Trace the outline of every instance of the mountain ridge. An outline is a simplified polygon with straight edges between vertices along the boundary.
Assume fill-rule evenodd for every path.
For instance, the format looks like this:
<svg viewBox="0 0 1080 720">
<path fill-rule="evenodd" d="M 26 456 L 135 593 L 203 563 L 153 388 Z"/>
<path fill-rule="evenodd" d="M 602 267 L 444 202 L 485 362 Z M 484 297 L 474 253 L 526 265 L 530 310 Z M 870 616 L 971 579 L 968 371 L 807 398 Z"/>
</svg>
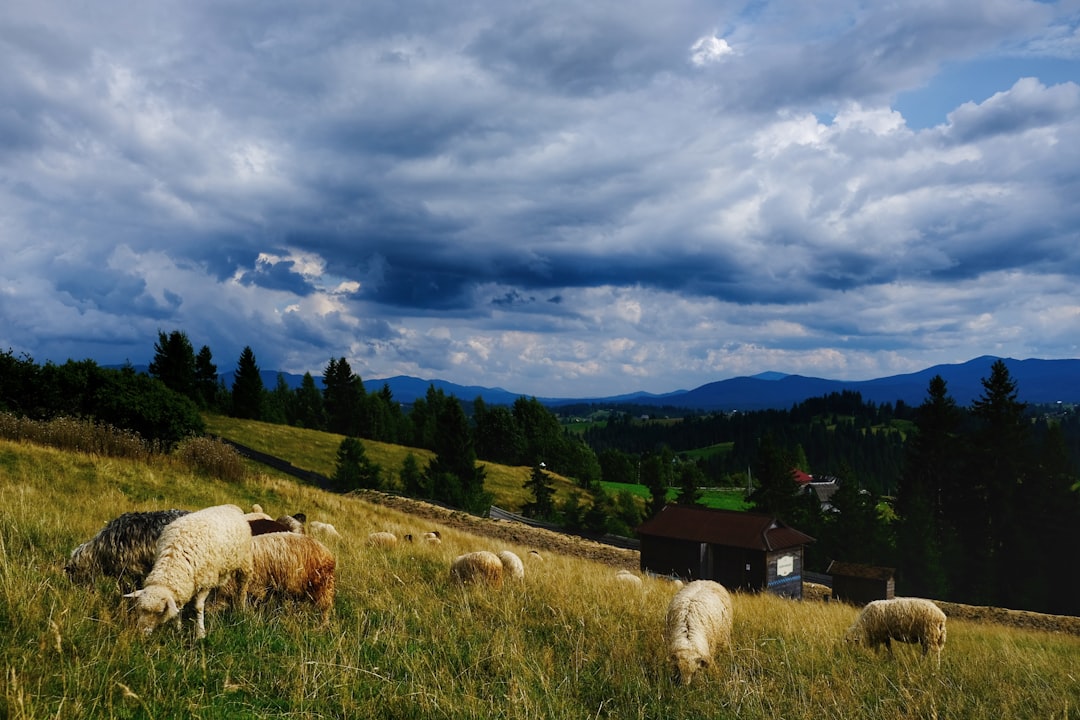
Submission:
<svg viewBox="0 0 1080 720">
<path fill-rule="evenodd" d="M 535 398 L 544 405 L 554 408 L 576 404 L 665 406 L 704 411 L 743 411 L 788 408 L 807 399 L 844 391 L 859 392 L 864 401 L 895 404 L 898 400 L 915 407 L 925 400 L 930 379 L 937 375 L 946 380 L 948 394 L 961 406 L 968 406 L 983 393 L 982 379 L 989 377 L 993 362 L 1002 359 L 1017 387 L 1018 401 L 1035 404 L 1061 403 L 1080 403 L 1080 359 L 1049 360 L 1034 358 L 1021 360 L 985 355 L 959 364 L 939 364 L 915 372 L 859 381 L 835 380 L 769 371 L 711 382 L 692 389 L 659 394 L 644 391 L 611 396 L 572 398 L 540 397 L 499 388 L 460 385 L 446 380 L 396 376 L 362 381 L 368 393 L 379 392 L 386 384 L 396 401 L 407 405 L 424 396 L 431 386 L 463 401 L 471 401 L 480 396 L 488 405 L 510 405 L 520 397 Z M 265 386 L 270 390 L 277 385 L 278 371 L 261 371 Z M 299 387 L 303 375 L 280 373 L 290 388 Z M 220 376 L 226 387 L 231 387 L 233 374 L 230 370 Z M 321 387 L 321 377 L 316 377 L 316 383 Z"/>
</svg>

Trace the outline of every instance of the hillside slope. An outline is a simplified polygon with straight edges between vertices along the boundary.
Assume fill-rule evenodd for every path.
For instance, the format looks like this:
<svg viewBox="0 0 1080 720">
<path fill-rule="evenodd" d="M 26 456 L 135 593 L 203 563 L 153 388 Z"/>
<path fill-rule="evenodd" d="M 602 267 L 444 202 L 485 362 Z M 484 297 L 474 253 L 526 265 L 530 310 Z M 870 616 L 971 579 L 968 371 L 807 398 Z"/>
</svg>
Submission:
<svg viewBox="0 0 1080 720">
<path fill-rule="evenodd" d="M 634 591 L 614 580 L 614 565 L 547 549 L 538 561 L 527 553 L 541 542 L 533 531 L 471 518 L 468 532 L 454 525 L 469 516 L 436 518 L 378 503 L 367 497 L 335 495 L 266 473 L 233 484 L 193 472 L 171 458 L 134 461 L 66 452 L 0 440 L 0 623 L 6 634 L 0 649 L 0 717 L 145 717 L 256 718 L 393 717 L 397 718 L 738 717 L 750 720 L 848 718 L 973 717 L 1067 717 L 1080 703 L 1077 678 L 1080 637 L 952 619 L 940 669 L 909 645 L 896 647 L 893 659 L 839 641 L 857 610 L 839 603 L 794 602 L 765 595 L 736 594 L 732 646 L 688 689 L 671 681 L 661 634 L 666 606 L 675 590 L 668 582 L 648 578 Z M 193 509 L 226 502 L 263 505 L 271 514 L 304 510 L 310 519 L 333 523 L 344 537 L 330 544 L 338 559 L 338 592 L 330 627 L 319 628 L 318 614 L 304 603 L 273 602 L 245 611 L 222 609 L 207 615 L 208 639 L 195 643 L 190 628 L 164 628 L 147 639 L 139 635 L 115 584 L 105 578 L 91 586 L 71 585 L 61 567 L 71 548 L 123 511 L 179 507 Z M 494 589 L 457 587 L 447 573 L 454 556 L 475 549 L 512 550 L 527 559 L 525 582 Z M 443 544 L 401 543 L 389 549 L 367 546 L 369 531 L 416 532 L 439 528 Z M 489 536 L 489 528 L 514 535 Z"/>
</svg>

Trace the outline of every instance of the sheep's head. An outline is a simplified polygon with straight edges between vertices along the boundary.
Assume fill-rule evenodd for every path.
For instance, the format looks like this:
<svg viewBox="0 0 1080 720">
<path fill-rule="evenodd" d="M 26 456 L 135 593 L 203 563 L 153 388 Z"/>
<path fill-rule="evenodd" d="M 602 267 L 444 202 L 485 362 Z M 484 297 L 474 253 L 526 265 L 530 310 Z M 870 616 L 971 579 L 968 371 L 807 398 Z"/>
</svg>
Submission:
<svg viewBox="0 0 1080 720">
<path fill-rule="evenodd" d="M 179 609 L 173 594 L 164 587 L 152 586 L 124 595 L 124 597 L 135 598 L 138 612 L 137 623 L 137 628 L 146 635 L 150 634 L 158 627 L 171 620 L 178 619 L 179 615 Z"/>
<path fill-rule="evenodd" d="M 83 543 L 74 549 L 68 559 L 64 567 L 65 572 L 70 581 L 77 582 L 84 581 L 90 577 L 90 566 L 92 562 L 88 547 L 89 543 Z"/>
<path fill-rule="evenodd" d="M 690 657 L 683 654 L 674 653 L 669 657 L 674 670 L 675 680 L 682 685 L 689 685 L 697 672 L 708 667 L 711 661 L 706 657 Z"/>
</svg>

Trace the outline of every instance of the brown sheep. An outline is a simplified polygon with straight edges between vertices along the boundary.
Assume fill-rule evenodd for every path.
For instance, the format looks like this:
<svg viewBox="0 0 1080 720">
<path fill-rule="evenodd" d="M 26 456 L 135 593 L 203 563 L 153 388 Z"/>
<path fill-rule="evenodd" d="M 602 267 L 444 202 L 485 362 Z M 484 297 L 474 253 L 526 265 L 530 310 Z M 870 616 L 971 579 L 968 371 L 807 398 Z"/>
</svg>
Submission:
<svg viewBox="0 0 1080 720">
<path fill-rule="evenodd" d="M 476 583 L 485 584 L 495 587 L 501 587 L 503 580 L 504 568 L 502 560 L 496 554 L 489 551 L 477 551 L 458 556 L 452 563 L 450 570 L 450 575 L 453 580 L 462 584 L 471 584 Z"/>
</svg>

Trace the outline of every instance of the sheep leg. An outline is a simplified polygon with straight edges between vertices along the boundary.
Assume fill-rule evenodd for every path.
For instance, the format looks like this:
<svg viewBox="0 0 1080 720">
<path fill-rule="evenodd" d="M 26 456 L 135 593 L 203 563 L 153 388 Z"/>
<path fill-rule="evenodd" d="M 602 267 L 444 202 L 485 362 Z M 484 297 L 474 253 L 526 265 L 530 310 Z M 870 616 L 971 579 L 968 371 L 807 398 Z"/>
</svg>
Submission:
<svg viewBox="0 0 1080 720">
<path fill-rule="evenodd" d="M 251 574 L 242 570 L 237 570 L 235 573 L 236 584 L 239 588 L 236 597 L 234 598 L 235 606 L 242 610 L 246 610 Z"/>
<path fill-rule="evenodd" d="M 204 620 L 205 612 L 205 602 L 210 590 L 208 589 L 203 589 L 198 592 L 195 599 L 196 619 L 196 639 L 204 639 L 206 635 Z"/>
</svg>

